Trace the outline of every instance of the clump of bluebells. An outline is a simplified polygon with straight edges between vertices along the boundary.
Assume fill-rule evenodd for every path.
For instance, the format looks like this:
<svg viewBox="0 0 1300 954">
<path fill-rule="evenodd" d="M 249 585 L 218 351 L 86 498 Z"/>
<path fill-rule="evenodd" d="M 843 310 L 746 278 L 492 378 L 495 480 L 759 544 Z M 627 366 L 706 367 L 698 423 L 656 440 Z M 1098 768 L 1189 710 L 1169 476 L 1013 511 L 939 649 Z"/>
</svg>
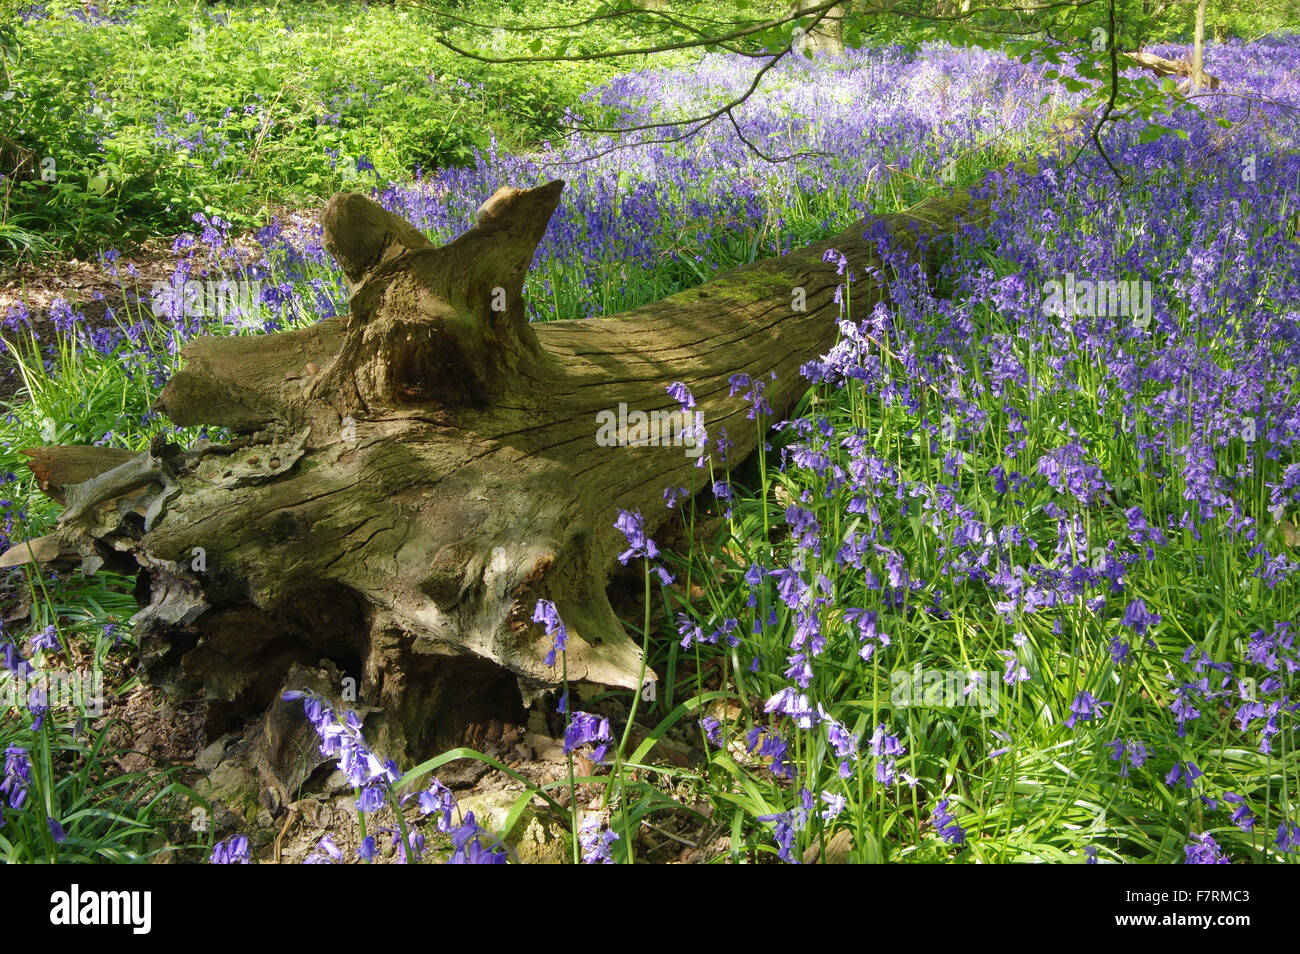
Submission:
<svg viewBox="0 0 1300 954">
<path fill-rule="evenodd" d="M 944 242 L 946 263 L 937 283 L 886 236 L 875 231 L 888 302 L 860 315 L 848 257 L 827 251 L 841 277 L 839 342 L 802 371 L 818 387 L 804 414 L 779 425 L 779 460 L 746 491 L 716 458 L 704 461 L 724 485 L 721 540 L 687 569 L 708 596 L 671 612 L 680 648 L 718 659 L 757 718 L 735 725 L 711 711 L 697 717 L 704 753 L 727 774 L 766 784 L 746 809 L 755 839 L 787 862 L 845 825 L 862 856 L 925 857 L 922 804 L 954 785 L 977 793 L 958 822 L 951 799 L 930 804 L 933 830 L 973 860 L 999 860 L 1065 851 L 1094 863 L 1104 825 L 1125 841 L 1115 810 L 1195 834 L 1179 852 L 1127 842 L 1135 860 L 1279 860 L 1300 847 L 1293 809 L 1300 787 L 1293 763 L 1299 703 L 1294 633 L 1299 563 L 1288 554 L 1300 516 L 1300 391 L 1293 371 L 1300 359 L 1294 300 L 1300 243 L 1282 227 L 1284 184 L 1300 173 L 1299 89 L 1270 58 L 1295 62 L 1300 47 L 1275 43 L 1217 49 L 1221 74 L 1268 90 L 1281 104 L 1265 106 L 1274 137 L 1244 107 L 1224 104 L 1221 115 L 1258 149 L 1248 176 L 1226 159 L 1190 170 L 1185 153 L 1212 139 L 1213 120 L 1178 116 L 1191 147 L 1124 122 L 1107 132 L 1107 151 L 1123 168 L 1146 170 L 1134 189 L 1099 191 L 1107 172 L 1099 155 L 1000 169 L 982 191 L 991 213 Z M 1047 283 L 1109 283 L 1137 276 L 1154 286 L 1121 306 L 1047 307 Z M 1070 805 L 1081 787 L 1095 792 L 1096 810 L 1073 806 L 1049 828 L 1035 831 L 1011 792 L 1026 782 Z M 744 373 L 730 382 L 738 412 L 762 421 L 762 376 Z M 731 647 L 705 638 L 724 618 L 737 621 Z M 808 812 L 806 791 L 816 803 L 847 805 L 828 821 Z M 1218 754 L 1226 740 L 1249 763 L 1232 767 Z M 679 493 L 664 494 L 685 520 Z M 1267 817 L 1268 840 L 1251 835 Z"/>
</svg>

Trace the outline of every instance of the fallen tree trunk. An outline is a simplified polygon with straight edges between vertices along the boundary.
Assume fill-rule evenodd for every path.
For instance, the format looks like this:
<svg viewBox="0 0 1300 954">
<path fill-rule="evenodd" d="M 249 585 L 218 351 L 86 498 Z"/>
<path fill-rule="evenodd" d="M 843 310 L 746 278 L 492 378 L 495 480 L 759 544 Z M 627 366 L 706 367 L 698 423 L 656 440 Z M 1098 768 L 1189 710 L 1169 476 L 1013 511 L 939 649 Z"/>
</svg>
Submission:
<svg viewBox="0 0 1300 954">
<path fill-rule="evenodd" d="M 1192 85 L 1194 78 L 1194 65 L 1183 60 L 1175 60 L 1144 52 L 1127 52 L 1122 54 L 1134 64 L 1163 77 L 1174 76 L 1182 78 Z M 1221 84 L 1221 80 L 1201 70 L 1201 77 L 1205 84 L 1212 89 L 1217 89 Z"/>
<path fill-rule="evenodd" d="M 729 395 L 729 379 L 739 372 L 767 382 L 766 400 L 782 415 L 807 388 L 798 368 L 835 342 L 839 275 L 823 254 L 837 248 L 857 275 L 852 305 L 859 315 L 883 296 L 869 270 L 880 262 L 862 221 L 830 240 L 730 271 L 712 282 L 615 317 L 529 324 L 522 296 L 525 274 L 563 188 L 556 181 L 533 190 L 501 189 L 481 207 L 475 226 L 446 246 L 435 247 L 413 227 L 358 194 L 336 195 L 323 214 L 326 241 L 350 282 L 350 312 L 308 328 L 265 336 L 199 338 L 184 347 L 184 368 L 169 381 L 156 406 L 179 425 L 222 425 L 238 435 L 228 443 L 179 448 L 159 439 L 140 456 L 89 448 L 44 448 L 30 453 L 44 489 L 67 503 L 57 529 L 39 548 L 14 547 L 0 565 L 81 554 L 92 571 L 102 564 L 138 573 L 141 612 L 133 618 L 147 674 L 175 690 L 205 695 L 213 736 L 273 703 L 291 666 L 331 661 L 359 682 L 359 702 L 382 710 L 390 750 L 419 756 L 454 739 L 478 701 L 519 687 L 525 695 L 556 685 L 559 670 L 545 664 L 549 642 L 530 618 L 537 598 L 553 599 L 569 628 L 569 678 L 637 689 L 642 660 L 605 597 L 606 581 L 624 542 L 614 525 L 618 509 L 642 511 L 649 532 L 663 519 L 663 489 L 690 483 L 694 457 L 682 446 L 601 446 L 596 416 L 602 412 L 677 410 L 665 387 L 678 380 L 690 387 L 711 436 L 725 428 L 738 462 L 760 439 L 745 402 Z M 952 231 L 969 199 L 932 199 L 877 224 L 915 251 L 919 237 Z"/>
</svg>

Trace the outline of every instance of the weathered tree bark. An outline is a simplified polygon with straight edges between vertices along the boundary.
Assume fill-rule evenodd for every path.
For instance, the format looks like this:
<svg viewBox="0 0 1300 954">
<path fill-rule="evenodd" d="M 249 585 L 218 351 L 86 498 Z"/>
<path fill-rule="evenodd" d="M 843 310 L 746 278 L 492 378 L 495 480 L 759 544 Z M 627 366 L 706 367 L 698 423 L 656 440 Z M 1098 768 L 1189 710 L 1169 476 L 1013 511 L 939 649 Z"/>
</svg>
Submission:
<svg viewBox="0 0 1300 954">
<path fill-rule="evenodd" d="M 419 755 L 450 742 L 476 705 L 507 685 L 526 694 L 556 685 L 560 671 L 545 664 L 548 642 L 530 616 L 537 598 L 553 598 L 569 628 L 569 678 L 635 689 L 642 662 L 605 596 L 606 581 L 624 542 L 614 525 L 618 509 L 641 510 L 650 532 L 666 517 L 661 494 L 667 486 L 690 486 L 694 459 L 680 446 L 600 446 L 595 416 L 605 410 L 675 411 L 665 387 L 677 380 L 690 386 L 711 436 L 726 428 L 737 461 L 754 449 L 759 435 L 742 399 L 728 396 L 731 375 L 745 373 L 768 382 L 767 400 L 780 415 L 805 391 L 800 364 L 828 350 L 837 335 L 835 289 L 844 280 L 823 253 L 838 248 L 858 277 L 851 295 L 858 315 L 883 295 L 868 269 L 879 260 L 862 221 L 829 241 L 731 271 L 704 285 L 615 317 L 529 324 L 522 295 L 526 270 L 561 194 L 562 182 L 527 190 L 501 189 L 481 207 L 475 226 L 443 248 L 363 196 L 343 193 L 330 201 L 323 218 L 326 241 L 351 285 L 350 312 L 308 328 L 266 336 L 197 338 L 184 348 L 184 368 L 170 380 L 156 405 L 178 425 L 224 425 L 236 438 L 183 449 L 160 439 L 139 456 L 97 448 L 48 447 L 29 452 L 44 490 L 67 505 L 54 534 L 5 553 L 0 565 L 84 556 L 86 567 L 138 572 L 141 611 L 133 620 L 147 674 L 175 691 L 205 696 L 214 736 L 273 703 L 290 668 L 330 661 L 359 680 L 359 702 L 382 710 L 391 751 Z M 882 228 L 915 251 L 920 237 L 951 231 L 970 199 L 958 194 L 879 221 Z"/>
<path fill-rule="evenodd" d="M 80 483 L 139 456 L 128 450 L 96 446 L 81 447 L 57 447 L 29 449 L 22 451 L 29 459 L 28 467 L 36 477 L 43 493 L 62 504 L 66 502 L 64 492 L 66 486 Z"/>
</svg>

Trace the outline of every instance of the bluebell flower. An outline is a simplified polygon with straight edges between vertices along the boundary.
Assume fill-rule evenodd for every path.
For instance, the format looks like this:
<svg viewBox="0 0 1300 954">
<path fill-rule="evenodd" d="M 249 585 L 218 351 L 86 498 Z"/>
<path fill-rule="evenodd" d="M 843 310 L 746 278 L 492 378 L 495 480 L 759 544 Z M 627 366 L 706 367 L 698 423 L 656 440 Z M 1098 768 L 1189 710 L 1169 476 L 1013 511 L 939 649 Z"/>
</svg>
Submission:
<svg viewBox="0 0 1300 954">
<path fill-rule="evenodd" d="M 758 816 L 757 821 L 774 823 L 774 839 L 778 847 L 778 857 L 786 863 L 795 864 L 802 863 L 793 854 L 796 835 L 796 823 L 794 814 L 790 812 L 778 813 Z"/>
<path fill-rule="evenodd" d="M 579 840 L 582 850 L 582 863 L 587 864 L 613 864 L 611 848 L 614 841 L 618 840 L 619 836 L 611 830 L 602 826 L 598 816 L 588 814 L 583 820 L 579 834 Z"/>
<path fill-rule="evenodd" d="M 499 844 L 483 845 L 483 839 L 492 837 L 476 821 L 473 813 L 469 811 L 461 825 L 453 829 L 450 833 L 454 849 L 450 864 L 504 864 L 508 861 L 506 854 Z"/>
<path fill-rule="evenodd" d="M 826 803 L 826 807 L 820 814 L 820 818 L 825 822 L 830 822 L 836 819 L 845 809 L 847 805 L 847 797 L 841 794 L 822 791 L 820 795 L 822 801 Z"/>
<path fill-rule="evenodd" d="M 943 840 L 952 845 L 959 845 L 965 843 L 965 832 L 955 818 L 948 810 L 949 801 L 945 799 L 938 802 L 931 817 L 931 822 Z"/>
<path fill-rule="evenodd" d="M 342 859 L 342 851 L 335 843 L 330 835 L 326 834 L 318 842 L 315 851 L 306 857 L 304 864 L 320 864 L 339 863 Z"/>
<path fill-rule="evenodd" d="M 888 733 L 883 723 L 877 726 L 868 744 L 873 755 L 877 760 L 875 776 L 877 781 L 883 784 L 892 784 L 896 777 L 896 759 L 907 752 L 898 737 Z"/>
<path fill-rule="evenodd" d="M 717 718 L 710 716 L 703 716 L 697 721 L 703 731 L 708 742 L 718 748 L 722 748 L 721 729 L 721 723 Z"/>
<path fill-rule="evenodd" d="M 0 795 L 3 795 L 9 807 L 15 810 L 21 810 L 26 802 L 29 788 L 32 782 L 32 765 L 27 749 L 12 744 L 6 747 L 3 777 L 0 781 Z"/>
<path fill-rule="evenodd" d="M 1231 817 L 1232 822 L 1243 831 L 1252 831 L 1256 820 L 1241 796 L 1229 791 L 1224 794 L 1224 801 L 1235 807 Z"/>
<path fill-rule="evenodd" d="M 433 778 L 428 788 L 419 794 L 418 801 L 420 812 L 425 815 L 437 813 L 436 826 L 440 831 L 449 832 L 452 827 L 452 815 L 457 806 L 456 799 L 449 789 L 437 779 Z"/>
<path fill-rule="evenodd" d="M 1172 786 L 1182 781 L 1185 787 L 1190 790 L 1195 780 L 1203 774 L 1193 761 L 1183 763 L 1175 762 L 1165 779 L 1166 784 Z"/>
<path fill-rule="evenodd" d="M 590 744 L 595 746 L 592 751 L 591 760 L 597 763 L 603 762 L 608 746 L 612 741 L 609 720 L 581 711 L 572 713 L 564 734 L 563 749 L 566 754 L 571 754 L 583 745 Z"/>
<path fill-rule="evenodd" d="M 560 617 L 554 603 L 549 600 L 539 599 L 536 604 L 532 620 L 544 624 L 546 635 L 553 637 L 553 643 L 545 658 L 545 665 L 554 666 L 557 659 L 557 654 L 565 652 L 567 648 L 568 631 Z"/>
<path fill-rule="evenodd" d="M 658 556 L 659 552 L 653 540 L 646 535 L 643 519 L 639 511 L 631 512 L 620 509 L 614 526 L 622 532 L 628 542 L 628 549 L 622 552 L 618 557 L 620 564 L 627 565 L 630 558 L 639 557 L 652 559 Z"/>
<path fill-rule="evenodd" d="M 689 411 L 695 409 L 696 405 L 695 400 L 689 388 L 681 382 L 675 382 L 667 387 L 667 392 L 671 398 L 679 402 L 682 411 Z"/>
<path fill-rule="evenodd" d="M 1277 832 L 1275 843 L 1279 850 L 1287 854 L 1300 846 L 1300 826 L 1290 822 L 1284 821 L 1279 824 Z"/>
<path fill-rule="evenodd" d="M 684 487 L 666 487 L 663 493 L 666 509 L 673 509 L 678 501 L 685 499 L 689 496 L 689 491 Z"/>
<path fill-rule="evenodd" d="M 361 790 L 356 805 L 357 811 L 361 813 L 372 813 L 382 808 L 385 802 L 384 788 L 379 785 L 368 785 Z"/>
<path fill-rule="evenodd" d="M 764 712 L 784 714 L 790 716 L 800 728 L 811 728 L 818 720 L 817 716 L 810 704 L 806 695 L 791 687 L 786 687 L 778 692 L 768 699 L 764 707 Z"/>
<path fill-rule="evenodd" d="M 215 845 L 209 857 L 210 864 L 250 864 L 250 852 L 248 839 L 241 835 L 235 835 Z"/>
<path fill-rule="evenodd" d="M 1091 721 L 1100 717 L 1102 707 L 1112 705 L 1112 703 L 1101 703 L 1087 691 L 1079 693 L 1070 705 L 1071 714 L 1064 724 L 1069 728 L 1074 729 L 1077 723 Z"/>
<path fill-rule="evenodd" d="M 362 841 L 358 849 L 358 855 L 361 860 L 367 863 L 373 862 L 377 855 L 377 845 L 374 835 L 367 835 Z"/>
<path fill-rule="evenodd" d="M 59 649 L 59 641 L 55 625 L 48 625 L 33 637 L 31 641 L 31 650 L 33 653 L 37 651 L 53 651 Z"/>
<path fill-rule="evenodd" d="M 1221 851 L 1214 839 L 1207 833 L 1193 834 L 1185 848 L 1186 864 L 1229 864 L 1229 860 Z"/>
<path fill-rule="evenodd" d="M 1159 614 L 1149 612 L 1144 601 L 1140 599 L 1134 599 L 1127 605 L 1123 619 L 1123 625 L 1130 627 L 1136 632 L 1138 636 L 1143 636 L 1149 628 L 1159 624 L 1162 618 Z"/>
<path fill-rule="evenodd" d="M 704 638 L 702 629 L 697 623 L 684 613 L 679 612 L 677 620 L 678 624 L 677 633 L 682 636 L 680 644 L 682 648 L 689 648 L 694 642 L 702 642 Z"/>
</svg>

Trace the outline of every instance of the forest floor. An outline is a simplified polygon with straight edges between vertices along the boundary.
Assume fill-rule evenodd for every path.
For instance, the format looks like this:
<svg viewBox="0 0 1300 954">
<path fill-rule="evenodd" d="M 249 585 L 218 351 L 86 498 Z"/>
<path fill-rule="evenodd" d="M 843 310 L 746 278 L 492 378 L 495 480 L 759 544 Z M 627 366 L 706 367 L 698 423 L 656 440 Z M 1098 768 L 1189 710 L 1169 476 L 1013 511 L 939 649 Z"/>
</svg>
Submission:
<svg viewBox="0 0 1300 954">
<path fill-rule="evenodd" d="M 125 249 L 115 263 L 117 274 L 100 258 L 46 257 L 36 262 L 26 261 L 0 269 L 0 319 L 19 306 L 25 306 L 30 316 L 31 330 L 42 350 L 57 346 L 58 336 L 50 312 L 56 302 L 65 301 L 83 317 L 78 325 L 87 333 L 115 326 L 124 314 L 151 315 L 150 290 L 160 283 L 168 283 L 177 267 L 176 241 L 185 233 L 152 236 Z M 313 207 L 279 206 L 270 211 L 267 219 L 276 218 L 293 228 L 317 224 L 324 201 Z M 22 383 L 18 369 L 11 360 L 0 361 L 0 401 L 7 401 L 17 393 Z M 254 261 L 263 254 L 253 231 L 232 234 L 230 246 L 248 261 Z"/>
<path fill-rule="evenodd" d="M 577 783 L 572 792 L 565 783 L 571 769 L 563 747 L 565 718 L 558 710 L 558 691 L 536 701 L 521 720 L 506 718 L 471 727 L 457 742 L 505 765 L 514 775 L 467 756 L 444 764 L 434 773 L 454 794 L 462 812 L 473 812 L 481 824 L 501 833 L 510 850 L 524 863 L 562 863 L 568 861 L 567 820 L 559 817 L 537 796 L 508 832 L 505 819 L 528 785 L 547 790 L 567 810 L 576 799 L 583 812 L 601 813 L 607 790 L 601 783 Z M 124 773 L 176 770 L 178 781 L 206 796 L 229 782 L 230 766 L 222 761 L 245 728 L 209 740 L 204 700 L 168 698 L 158 687 L 138 684 L 119 696 L 108 692 L 103 717 L 115 723 L 110 738 L 114 767 Z M 348 859 L 356 859 L 363 835 L 356 824 L 356 795 L 348 779 L 329 762 L 314 772 L 293 801 L 282 802 L 263 786 L 257 809 L 238 814 L 216 797 L 212 822 L 221 838 L 235 831 L 248 837 L 259 863 L 304 863 L 328 835 Z M 635 849 L 637 859 L 653 863 L 705 863 L 729 854 L 730 842 L 726 825 L 713 819 L 710 804 L 685 782 L 655 775 L 662 793 L 690 810 L 657 815 L 640 828 Z M 654 763 L 691 775 L 706 763 L 695 724 L 685 719 L 655 743 Z M 574 686 L 574 706 L 611 719 L 611 724 L 625 724 L 629 715 L 627 702 L 596 687 Z M 614 579 L 609 591 L 617 613 L 632 628 L 643 614 L 642 593 L 634 579 Z M 171 825 L 164 851 L 155 856 L 158 863 L 203 860 L 192 847 L 193 836 L 183 823 Z M 396 831 L 393 814 L 388 807 L 370 815 L 370 833 Z M 580 756 L 575 758 L 575 774 L 590 777 L 609 773 Z M 105 672 L 105 685 L 120 686 L 131 681 L 133 674 L 125 665 L 119 672 Z M 639 720 L 629 738 L 629 751 L 639 745 L 651 729 Z M 711 667 L 702 676 L 704 686 L 720 687 L 722 672 Z M 412 804 L 405 813 L 408 828 L 420 832 L 422 823 Z M 843 854 L 848 845 L 827 845 L 827 856 Z M 396 854 L 382 854 L 378 861 L 395 863 Z M 651 725 L 661 716 L 646 716 Z"/>
</svg>

